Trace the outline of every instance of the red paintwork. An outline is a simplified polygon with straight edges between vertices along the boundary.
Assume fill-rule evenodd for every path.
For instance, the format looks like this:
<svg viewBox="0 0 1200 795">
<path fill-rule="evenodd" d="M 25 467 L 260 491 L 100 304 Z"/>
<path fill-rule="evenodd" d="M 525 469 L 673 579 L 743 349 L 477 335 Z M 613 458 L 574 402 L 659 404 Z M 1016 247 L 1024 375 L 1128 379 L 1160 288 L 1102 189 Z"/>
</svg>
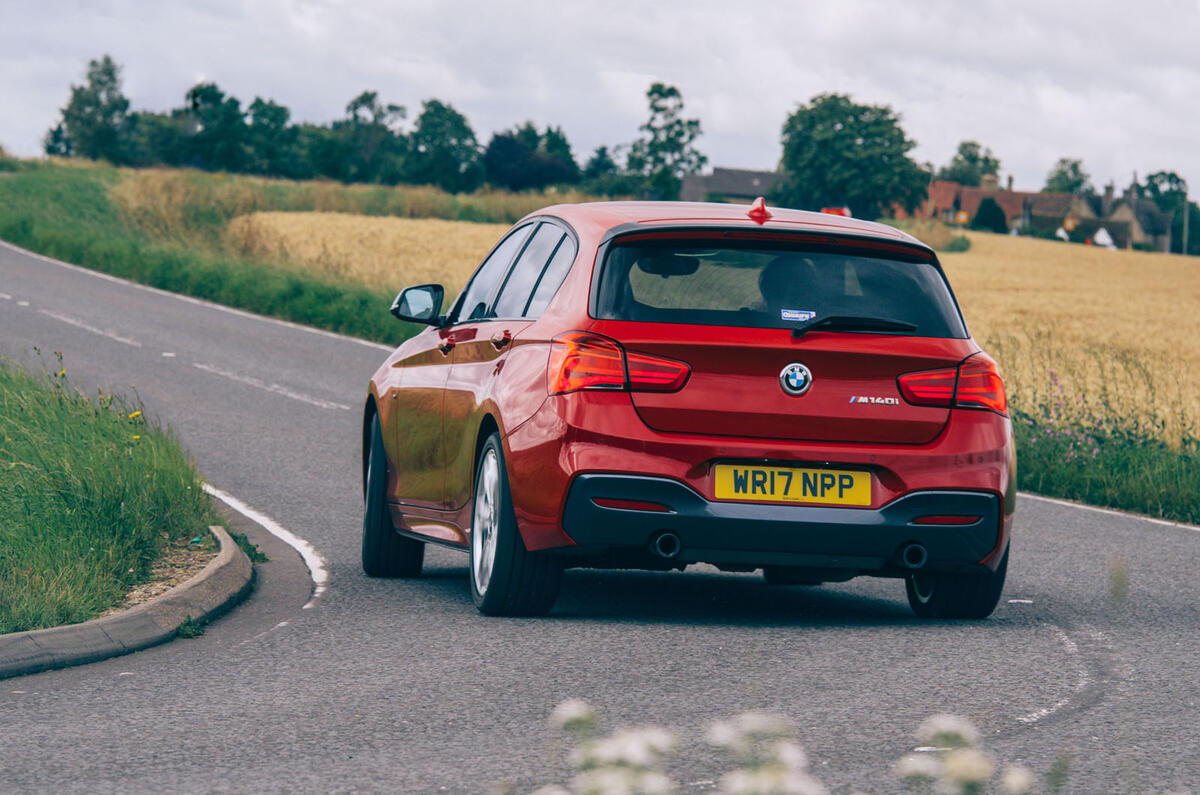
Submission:
<svg viewBox="0 0 1200 795">
<path fill-rule="evenodd" d="M 553 301 L 538 320 L 466 322 L 449 328 L 428 328 L 399 347 L 371 378 L 367 408 L 380 414 L 390 466 L 393 519 L 409 531 L 461 547 L 468 543 L 475 457 L 483 435 L 493 426 L 501 434 L 517 519 L 526 547 L 534 550 L 573 545 L 559 521 L 572 477 L 583 472 L 637 473 L 677 478 L 708 498 L 713 498 L 712 463 L 733 458 L 864 466 L 875 472 L 871 509 L 918 489 L 980 489 L 1001 495 L 1005 511 L 997 547 L 981 562 L 995 568 L 1008 542 L 1015 499 L 1015 455 L 1010 420 L 992 411 L 911 404 L 850 406 L 850 395 L 900 397 L 897 374 L 955 366 L 980 349 L 972 340 L 918 338 L 814 331 L 795 341 L 786 330 L 725 328 L 594 320 L 588 314 L 588 299 L 598 246 L 613 227 L 644 226 L 646 236 L 669 235 L 680 226 L 718 226 L 736 234 L 802 233 L 811 240 L 828 241 L 853 236 L 858 246 L 903 250 L 936 261 L 932 252 L 902 231 L 860 220 L 777 208 L 760 224 L 748 218 L 746 206 L 695 203 L 615 202 L 550 207 L 528 217 L 551 216 L 568 224 L 578 237 L 579 255 Z M 684 361 L 693 368 L 682 389 L 675 393 L 582 391 L 549 395 L 547 371 L 553 338 L 571 330 L 612 336 L 630 351 Z M 814 388 L 801 397 L 785 396 L 776 384 L 782 366 L 798 359 L 814 370 Z M 788 410 L 803 404 L 807 418 Z"/>
</svg>

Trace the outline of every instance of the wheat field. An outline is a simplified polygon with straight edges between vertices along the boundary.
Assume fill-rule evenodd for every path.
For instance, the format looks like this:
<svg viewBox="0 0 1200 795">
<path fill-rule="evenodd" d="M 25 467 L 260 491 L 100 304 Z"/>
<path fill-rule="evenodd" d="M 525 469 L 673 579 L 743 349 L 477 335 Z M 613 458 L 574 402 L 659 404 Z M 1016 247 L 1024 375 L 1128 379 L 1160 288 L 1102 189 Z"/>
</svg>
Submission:
<svg viewBox="0 0 1200 795">
<path fill-rule="evenodd" d="M 1200 426 L 1200 290 L 1200 259 L 1144 252 L 1114 251 L 1050 241 L 969 232 L 970 251 L 939 255 L 974 336 L 1000 362 L 1014 405 L 1027 409 L 1057 403 L 1069 414 L 1105 413 L 1169 439 Z M 226 243 L 247 254 L 388 291 L 423 282 L 442 282 L 453 296 L 507 226 L 428 219 L 392 218 L 316 212 L 261 212 L 235 218 L 226 229 Z"/>
</svg>

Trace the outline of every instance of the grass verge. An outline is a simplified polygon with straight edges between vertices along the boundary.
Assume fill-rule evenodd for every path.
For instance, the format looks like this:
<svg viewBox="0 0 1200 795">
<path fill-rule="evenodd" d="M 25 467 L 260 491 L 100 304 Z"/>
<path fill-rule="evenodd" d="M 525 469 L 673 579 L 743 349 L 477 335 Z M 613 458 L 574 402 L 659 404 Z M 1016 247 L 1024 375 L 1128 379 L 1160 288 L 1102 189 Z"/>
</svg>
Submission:
<svg viewBox="0 0 1200 795">
<path fill-rule="evenodd" d="M 57 374 L 38 377 L 0 361 L 0 634 L 86 621 L 119 602 L 130 588 L 147 580 L 151 566 L 167 541 L 194 538 L 217 520 L 194 467 L 175 438 L 120 399 L 103 394 L 93 401 L 71 390 L 60 365 Z"/>
</svg>

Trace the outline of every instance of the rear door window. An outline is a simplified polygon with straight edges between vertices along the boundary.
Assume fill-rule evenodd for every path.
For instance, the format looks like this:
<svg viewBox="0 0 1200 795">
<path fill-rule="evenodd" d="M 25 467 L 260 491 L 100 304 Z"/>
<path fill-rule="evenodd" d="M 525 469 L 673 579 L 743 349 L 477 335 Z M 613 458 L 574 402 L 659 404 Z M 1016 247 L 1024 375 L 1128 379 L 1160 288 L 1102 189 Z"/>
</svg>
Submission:
<svg viewBox="0 0 1200 795">
<path fill-rule="evenodd" d="M 966 331 L 944 277 L 933 263 L 914 258 L 891 258 L 861 249 L 805 248 L 781 242 L 673 239 L 622 244 L 617 240 L 607 251 L 600 280 L 597 307 L 599 318 L 610 319 L 765 328 L 793 328 L 814 319 L 841 316 L 894 320 L 916 326 L 910 335 L 934 337 L 966 337 Z"/>
<path fill-rule="evenodd" d="M 485 318 L 488 314 L 488 307 L 501 279 L 503 279 L 513 258 L 518 252 L 533 228 L 533 224 L 528 224 L 511 232 L 493 251 L 479 267 L 457 302 L 453 322 L 462 322 Z"/>
<path fill-rule="evenodd" d="M 558 227 L 549 223 L 541 223 L 537 229 L 510 272 L 506 282 L 502 287 L 491 315 L 498 318 L 516 318 L 522 316 L 534 289 L 545 268 L 548 261 L 566 234 Z"/>
<path fill-rule="evenodd" d="M 526 317 L 538 318 L 546 309 L 561 285 L 575 260 L 578 248 L 570 236 L 564 236 L 551 258 L 534 289 L 533 294 L 524 313 Z"/>
</svg>

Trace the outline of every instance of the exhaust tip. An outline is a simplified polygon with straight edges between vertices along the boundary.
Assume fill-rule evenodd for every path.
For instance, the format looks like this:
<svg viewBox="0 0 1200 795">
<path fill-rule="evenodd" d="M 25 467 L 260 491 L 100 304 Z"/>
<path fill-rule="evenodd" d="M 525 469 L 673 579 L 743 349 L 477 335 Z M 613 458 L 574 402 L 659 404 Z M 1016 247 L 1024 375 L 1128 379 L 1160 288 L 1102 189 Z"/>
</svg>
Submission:
<svg viewBox="0 0 1200 795">
<path fill-rule="evenodd" d="M 679 537 L 673 532 L 663 532 L 654 539 L 653 548 L 656 554 L 665 559 L 671 559 L 677 556 L 681 550 L 681 542 Z"/>
<path fill-rule="evenodd" d="M 928 553 L 926 549 L 922 544 L 912 543 L 907 545 L 901 550 L 900 557 L 901 562 L 904 567 L 910 569 L 920 569 L 925 565 L 928 559 Z"/>
</svg>

